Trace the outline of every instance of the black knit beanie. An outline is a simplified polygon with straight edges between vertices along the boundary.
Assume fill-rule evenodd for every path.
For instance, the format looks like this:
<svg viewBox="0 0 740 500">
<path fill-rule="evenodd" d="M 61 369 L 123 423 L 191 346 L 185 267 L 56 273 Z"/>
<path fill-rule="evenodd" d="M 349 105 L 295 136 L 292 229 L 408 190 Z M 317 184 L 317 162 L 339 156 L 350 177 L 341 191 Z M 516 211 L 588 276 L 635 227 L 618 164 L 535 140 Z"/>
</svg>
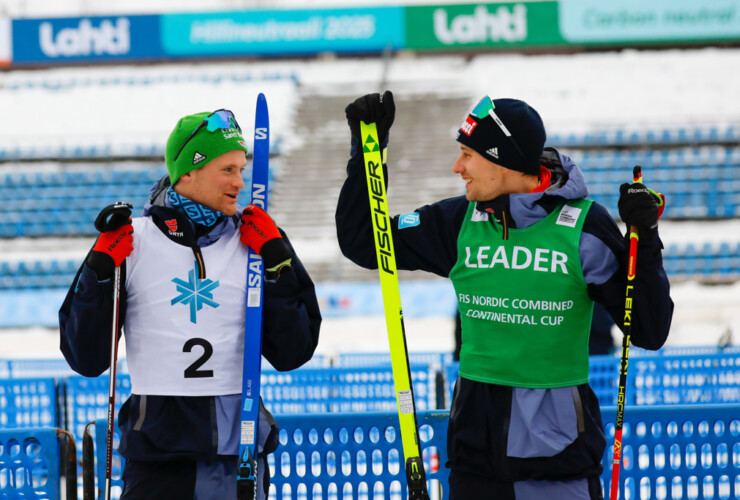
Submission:
<svg viewBox="0 0 740 500">
<path fill-rule="evenodd" d="M 481 118 L 471 111 L 457 133 L 457 141 L 471 148 L 488 160 L 506 168 L 532 175 L 539 175 L 540 158 L 547 138 L 543 123 L 537 111 L 521 100 L 503 98 L 493 100 L 493 112 L 500 119 L 503 129 L 489 113 Z M 508 138 L 503 128 L 512 135 Z M 482 99 L 491 101 L 487 96 Z M 473 110 L 480 109 L 480 105 Z"/>
</svg>

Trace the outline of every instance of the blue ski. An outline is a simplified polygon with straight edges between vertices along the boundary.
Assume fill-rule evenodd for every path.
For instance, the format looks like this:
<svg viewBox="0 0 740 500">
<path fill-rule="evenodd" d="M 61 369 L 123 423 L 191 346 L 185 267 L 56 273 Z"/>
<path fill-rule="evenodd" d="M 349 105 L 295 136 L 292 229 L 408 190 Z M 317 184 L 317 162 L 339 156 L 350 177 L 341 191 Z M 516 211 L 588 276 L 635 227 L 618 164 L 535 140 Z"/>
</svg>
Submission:
<svg viewBox="0 0 740 500">
<path fill-rule="evenodd" d="M 237 499 L 242 500 L 255 500 L 257 496 L 257 455 L 262 339 L 264 265 L 260 256 L 249 248 L 247 282 L 247 294 L 245 320 L 240 443 L 237 476 Z M 264 94 L 260 93 L 257 100 L 254 135 L 251 202 L 266 211 L 268 207 L 269 154 L 269 120 L 267 104 Z"/>
</svg>

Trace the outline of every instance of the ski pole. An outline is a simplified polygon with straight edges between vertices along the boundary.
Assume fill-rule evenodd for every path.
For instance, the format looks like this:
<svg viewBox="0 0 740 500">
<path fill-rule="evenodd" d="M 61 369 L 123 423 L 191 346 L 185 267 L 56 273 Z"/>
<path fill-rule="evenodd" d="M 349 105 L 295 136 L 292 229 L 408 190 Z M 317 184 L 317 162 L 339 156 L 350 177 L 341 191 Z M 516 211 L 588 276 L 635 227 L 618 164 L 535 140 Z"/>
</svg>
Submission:
<svg viewBox="0 0 740 500">
<path fill-rule="evenodd" d="M 619 480 L 622 446 L 622 432 L 623 424 L 627 375 L 628 359 L 632 319 L 632 306 L 634 291 L 634 281 L 636 270 L 637 247 L 639 240 L 639 232 L 636 226 L 630 225 L 629 231 L 630 235 L 630 242 L 627 275 L 627 284 L 625 294 L 625 305 L 622 346 L 616 420 L 615 425 L 615 435 L 610 500 L 617 500 L 619 490 Z M 635 166 L 633 170 L 633 183 L 642 183 L 641 166 Z"/>
<path fill-rule="evenodd" d="M 114 267 L 113 301 L 109 381 L 107 417 L 106 452 L 104 500 L 110 500 L 111 496 L 112 462 L 114 427 L 115 397 L 116 368 L 118 343 L 120 292 L 120 266 Z M 132 205 L 122 202 L 117 202 L 102 211 L 95 220 L 95 226 L 101 233 L 116 230 L 128 223 L 131 213 Z"/>
<path fill-rule="evenodd" d="M 423 462 L 420 451 L 417 419 L 407 351 L 396 264 L 387 205 L 387 196 L 383 175 L 382 161 L 376 124 L 360 122 L 365 167 L 375 244 L 390 347 L 391 360 L 398 410 L 400 431 L 405 462 L 406 476 L 410 500 L 429 500 Z"/>
</svg>

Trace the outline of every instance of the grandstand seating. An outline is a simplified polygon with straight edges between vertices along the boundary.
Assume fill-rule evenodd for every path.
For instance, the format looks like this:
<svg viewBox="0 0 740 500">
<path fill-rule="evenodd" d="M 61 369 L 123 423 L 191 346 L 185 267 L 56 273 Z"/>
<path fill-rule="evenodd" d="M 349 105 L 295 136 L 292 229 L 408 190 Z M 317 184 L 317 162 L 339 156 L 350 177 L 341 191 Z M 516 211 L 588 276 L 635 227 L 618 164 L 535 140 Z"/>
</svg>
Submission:
<svg viewBox="0 0 740 500">
<path fill-rule="evenodd" d="M 582 168 L 593 199 L 607 207 L 615 218 L 619 185 L 630 179 L 632 166 L 641 164 L 650 184 L 660 188 L 669 200 L 663 219 L 726 218 L 740 216 L 740 123 L 710 124 L 703 123 L 687 126 L 612 128 L 575 133 L 550 130 L 548 143 L 562 148 Z M 103 206 L 122 199 L 133 204 L 135 214 L 144 206 L 150 186 L 165 173 L 163 164 L 152 160 L 162 156 L 162 144 L 101 144 L 92 149 L 82 145 L 56 151 L 26 151 L 20 146 L 0 145 L 0 186 L 0 237 L 94 236 L 92 221 Z M 281 151 L 278 134 L 273 145 L 271 214 L 294 240 L 323 238 L 330 244 L 335 240 L 333 214 L 349 151 L 349 133 L 342 109 L 355 96 L 330 93 L 303 85 L 294 122 L 302 147 Z M 398 110 L 388 157 L 393 169 L 389 191 L 389 209 L 395 213 L 407 212 L 425 203 L 462 193 L 462 186 L 449 171 L 457 153 L 452 141 L 462 109 L 467 109 L 471 97 L 462 90 L 444 95 L 406 87 L 395 94 Z M 740 277 L 737 238 L 721 242 L 670 245 L 665 252 L 667 270 L 672 280 L 733 281 Z M 76 259 L 21 262 L 0 262 L 0 290 L 66 288 L 83 255 Z M 363 281 L 377 279 L 376 273 L 348 264 L 336 248 L 327 247 L 324 257 L 304 262 L 315 281 Z M 139 74 L 128 78 L 99 76 L 73 85 L 146 87 L 153 84 L 199 81 L 216 76 L 152 75 Z M 70 82 L 32 80 L 8 83 L 17 91 L 62 88 Z M 423 273 L 400 272 L 403 280 L 417 280 L 429 277 Z M 231 73 L 222 78 L 250 81 L 255 75 Z M 295 81 L 295 75 L 274 75 L 274 80 Z M 238 202 L 247 204 L 246 190 Z M 126 156 L 130 161 L 115 160 Z"/>
<path fill-rule="evenodd" d="M 640 147 L 646 145 L 663 147 L 668 146 L 700 145 L 707 144 L 737 144 L 740 140 L 740 124 L 725 124 L 721 126 L 713 125 L 704 125 L 693 127 L 653 127 L 636 129 L 620 128 L 608 128 L 581 133 L 560 133 L 556 131 L 549 133 L 548 142 L 553 145 L 566 148 Z"/>
<path fill-rule="evenodd" d="M 109 166 L 68 167 L 58 171 L 44 172 L 25 171 L 8 173 L 0 177 L 0 226 L 0 238 L 29 236 L 34 237 L 94 235 L 96 231 L 92 223 L 103 206 L 125 200 L 134 206 L 134 214 L 140 213 L 148 199 L 150 188 L 167 172 L 162 162 L 123 167 L 117 165 Z M 243 190 L 237 201 L 243 206 L 249 202 L 248 190 Z M 245 176 L 245 183 L 251 183 L 251 176 L 248 171 Z"/>
<path fill-rule="evenodd" d="M 713 218 L 732 217 L 740 214 L 740 147 L 734 145 L 725 147 L 682 148 L 678 149 L 606 150 L 574 152 L 573 158 L 582 169 L 592 198 L 608 208 L 617 218 L 616 207 L 621 183 L 630 181 L 633 165 L 641 165 L 650 185 L 658 186 L 669 202 L 663 219 Z"/>
<path fill-rule="evenodd" d="M 740 127 L 728 124 L 725 128 L 704 126 L 655 130 L 617 130 L 565 135 L 551 134 L 549 143 L 561 145 L 583 169 L 593 199 L 607 207 L 615 217 L 619 185 L 629 179 L 633 165 L 641 164 L 652 185 L 658 186 L 669 200 L 664 219 L 721 218 L 740 216 Z M 0 179 L 0 238 L 60 236 L 93 236 L 95 232 L 92 222 L 102 206 L 121 200 L 133 203 L 135 214 L 142 209 L 151 185 L 166 172 L 159 161 L 99 163 L 68 163 L 49 170 L 30 163 L 8 164 Z M 274 194 L 271 212 L 293 239 L 335 238 L 333 217 L 338 191 L 344 176 L 342 167 L 348 156 L 349 134 L 341 111 L 349 96 L 305 95 L 296 120 L 305 143 L 298 151 L 290 150 L 273 162 L 271 190 Z M 462 191 L 449 171 L 456 154 L 449 142 L 460 110 L 467 106 L 468 96 L 443 97 L 410 93 L 397 96 L 399 111 L 389 156 L 394 168 L 389 191 L 391 212 L 402 213 L 426 202 L 458 194 Z M 671 244 L 665 251 L 666 268 L 672 280 L 733 281 L 740 277 L 737 239 L 730 239 L 720 243 Z M 0 290 L 66 288 L 83 255 L 76 259 L 21 262 L 0 262 Z M 326 257 L 305 263 L 315 280 L 363 281 L 377 278 L 374 273 L 346 263 L 337 250 L 327 249 Z M 421 279 L 424 273 L 402 273 L 402 279 Z M 418 163 L 423 162 L 424 176 L 419 176 Z M 246 189 L 238 202 L 246 205 Z"/>
</svg>

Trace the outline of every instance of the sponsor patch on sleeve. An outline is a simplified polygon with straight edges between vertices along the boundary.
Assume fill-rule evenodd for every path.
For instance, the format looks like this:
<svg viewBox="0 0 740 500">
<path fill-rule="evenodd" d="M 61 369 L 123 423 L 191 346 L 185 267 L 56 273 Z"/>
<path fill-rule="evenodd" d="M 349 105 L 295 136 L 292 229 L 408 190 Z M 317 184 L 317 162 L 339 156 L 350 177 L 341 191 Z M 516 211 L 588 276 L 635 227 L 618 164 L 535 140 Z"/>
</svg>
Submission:
<svg viewBox="0 0 740 500">
<path fill-rule="evenodd" d="M 558 217 L 556 224 L 571 227 L 575 227 L 582 210 L 581 208 L 578 208 L 567 205 L 564 205 Z"/>
<path fill-rule="evenodd" d="M 418 226 L 420 223 L 420 218 L 419 213 L 415 212 L 410 212 L 412 213 L 403 214 L 399 216 L 398 228 L 400 229 Z"/>
</svg>

